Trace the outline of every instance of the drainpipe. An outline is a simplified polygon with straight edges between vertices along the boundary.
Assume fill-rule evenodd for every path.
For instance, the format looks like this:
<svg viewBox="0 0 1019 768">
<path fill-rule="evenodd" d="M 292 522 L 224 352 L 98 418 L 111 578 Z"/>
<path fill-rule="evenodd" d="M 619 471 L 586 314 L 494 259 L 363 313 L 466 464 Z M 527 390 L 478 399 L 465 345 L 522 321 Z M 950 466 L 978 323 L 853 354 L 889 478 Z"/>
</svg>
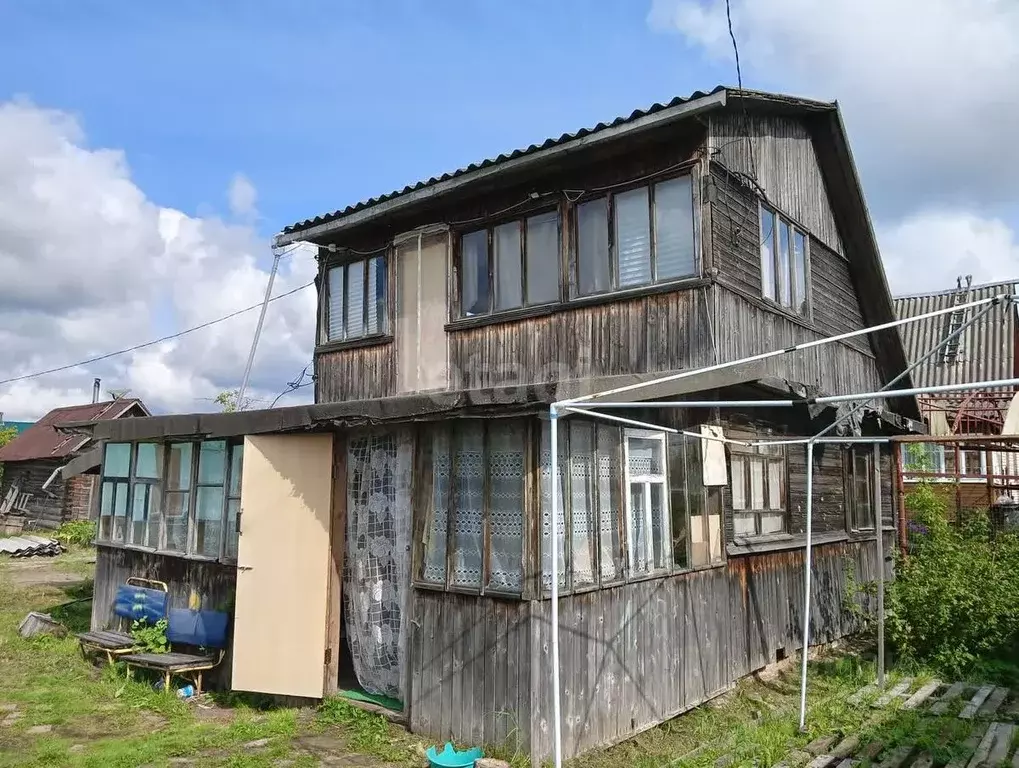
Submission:
<svg viewBox="0 0 1019 768">
<path fill-rule="evenodd" d="M 94 404 L 98 402 L 100 393 L 100 388 L 101 380 L 98 376 L 94 379 L 93 386 L 92 403 Z"/>
</svg>

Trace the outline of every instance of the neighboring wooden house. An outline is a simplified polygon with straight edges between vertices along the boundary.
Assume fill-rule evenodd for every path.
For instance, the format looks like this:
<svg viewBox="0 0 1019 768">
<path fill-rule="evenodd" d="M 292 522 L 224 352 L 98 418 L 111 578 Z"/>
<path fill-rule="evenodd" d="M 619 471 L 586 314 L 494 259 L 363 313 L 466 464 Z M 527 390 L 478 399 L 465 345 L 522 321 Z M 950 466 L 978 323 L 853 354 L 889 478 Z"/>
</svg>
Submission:
<svg viewBox="0 0 1019 768">
<path fill-rule="evenodd" d="M 72 424 L 80 425 L 104 420 L 151 415 L 139 399 L 122 399 L 54 409 L 24 430 L 11 442 L 0 448 L 0 463 L 4 464 L 0 484 L 0 516 L 15 515 L 26 524 L 55 529 L 64 521 L 89 518 L 95 474 L 83 474 L 65 478 L 61 471 L 69 462 L 87 452 L 91 439 L 88 435 L 65 430 Z"/>
<path fill-rule="evenodd" d="M 349 686 L 400 700 L 408 727 L 433 738 L 516 747 L 537 763 L 552 752 L 549 573 L 554 552 L 559 562 L 564 745 L 567 756 L 618 741 L 728 690 L 742 677 L 798 649 L 802 627 L 806 464 L 803 446 L 716 451 L 695 430 L 712 425 L 728 436 L 813 435 L 836 417 L 832 409 L 627 411 L 624 416 L 686 428 L 696 436 L 630 429 L 573 416 L 562 420 L 559 462 L 563 507 L 552 524 L 548 405 L 552 402 L 892 321 L 892 302 L 838 108 L 830 103 L 718 87 L 531 146 L 287 228 L 278 243 L 308 241 L 319 245 L 316 405 L 234 413 L 171 416 L 98 424 L 94 435 L 106 442 L 93 627 L 108 624 L 113 591 L 131 575 L 165 580 L 175 603 L 230 608 L 234 620 L 231 653 L 219 683 L 243 690 L 315 698 Z M 827 444 L 816 452 L 813 639 L 828 642 L 859 626 L 845 606 L 845 569 L 867 582 L 877 574 L 876 528 L 892 542 L 891 452 L 881 454 L 881 521 L 871 489 L 872 451 Z M 900 338 L 893 329 L 629 393 L 630 398 L 748 399 L 877 390 L 907 365 Z M 916 401 L 907 397 L 866 412 L 853 425 L 865 434 L 894 434 L 918 426 Z M 703 457 L 724 458 L 726 485 L 704 485 Z"/>
<path fill-rule="evenodd" d="M 899 456 L 904 492 L 908 492 L 921 479 L 929 480 L 956 509 L 986 509 L 1004 494 L 1019 500 L 1019 454 L 1000 441 L 978 440 L 976 436 L 997 436 L 1003 434 L 1010 407 L 1015 411 L 1016 389 L 969 390 L 918 397 L 918 404 L 932 440 L 902 448 Z M 1019 340 L 1016 303 L 1003 301 L 991 307 L 980 306 L 920 320 L 899 328 L 910 363 L 920 363 L 912 374 L 916 386 L 932 386 L 1019 377 Z M 1019 280 L 973 286 L 969 277 L 960 277 L 954 289 L 897 297 L 894 306 L 899 317 L 913 317 L 979 300 L 1019 294 Z M 932 349 L 971 321 L 964 331 L 932 357 L 922 360 Z M 1015 434 L 1014 426 L 1006 434 Z"/>
</svg>

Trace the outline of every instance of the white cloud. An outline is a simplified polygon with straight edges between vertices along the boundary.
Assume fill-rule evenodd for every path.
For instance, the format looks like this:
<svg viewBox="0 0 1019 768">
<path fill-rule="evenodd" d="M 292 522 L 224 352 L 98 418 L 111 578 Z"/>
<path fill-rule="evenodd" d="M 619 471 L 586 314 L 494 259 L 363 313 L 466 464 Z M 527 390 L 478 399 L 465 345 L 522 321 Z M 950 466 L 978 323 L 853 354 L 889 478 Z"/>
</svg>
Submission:
<svg viewBox="0 0 1019 768">
<path fill-rule="evenodd" d="M 257 214 L 256 204 L 257 200 L 257 191 L 253 184 L 245 175 L 238 173 L 232 178 L 228 192 L 228 200 L 231 212 L 235 217 L 243 221 L 253 220 Z"/>
<path fill-rule="evenodd" d="M 1012 136 L 1019 121 L 1019 90 L 1014 81 L 1019 67 L 1019 4 L 1011 0 L 826 0 L 731 0 L 732 17 L 740 50 L 745 85 L 840 101 L 872 213 L 888 248 L 897 249 L 907 241 L 919 243 L 918 224 L 933 225 L 939 233 L 970 231 L 988 248 L 968 250 L 978 262 L 964 271 L 996 275 L 1015 258 L 1007 243 L 1016 240 L 1004 222 L 1019 221 L 1019 145 Z M 647 22 L 654 30 L 678 32 L 686 42 L 717 62 L 733 61 L 723 0 L 653 0 Z M 961 242 L 956 249 L 934 248 L 943 260 L 932 264 L 924 254 L 899 252 L 898 258 L 923 265 L 924 280 L 944 289 L 953 286 L 965 246 Z M 892 277 L 893 291 L 913 290 L 914 281 Z M 890 274 L 903 274 L 889 263 Z"/>
<path fill-rule="evenodd" d="M 267 281 L 268 245 L 247 225 L 232 225 L 213 218 L 198 218 L 154 204 L 133 182 L 122 152 L 88 148 L 83 130 L 71 116 L 22 102 L 0 104 L 0 317 L 0 381 L 132 346 L 261 302 Z M 210 410 L 215 394 L 239 385 L 258 314 L 255 310 L 198 332 L 106 361 L 0 387 L 0 411 L 9 419 L 37 417 L 53 407 L 90 400 L 92 377 L 101 376 L 104 390 L 128 388 L 156 411 Z M 270 304 L 253 372 L 251 396 L 267 404 L 310 361 L 315 321 L 315 291 L 309 288 Z M 278 295 L 313 280 L 316 262 L 306 250 L 285 256 L 273 292 Z M 236 176 L 228 192 L 232 213 L 248 223 L 255 217 L 256 190 L 244 176 Z M 308 399 L 310 388 L 289 397 L 285 403 Z"/>
<path fill-rule="evenodd" d="M 879 233 L 885 267 L 890 281 L 899 293 L 917 293 L 953 288 L 957 276 L 972 275 L 974 284 L 986 283 L 1019 278 L 1019 242 L 1014 231 L 1001 220 L 986 219 L 970 214 L 943 210 L 926 212 L 907 218 L 897 225 Z M 936 269 L 917 269 L 917 263 L 936 265 Z"/>
</svg>

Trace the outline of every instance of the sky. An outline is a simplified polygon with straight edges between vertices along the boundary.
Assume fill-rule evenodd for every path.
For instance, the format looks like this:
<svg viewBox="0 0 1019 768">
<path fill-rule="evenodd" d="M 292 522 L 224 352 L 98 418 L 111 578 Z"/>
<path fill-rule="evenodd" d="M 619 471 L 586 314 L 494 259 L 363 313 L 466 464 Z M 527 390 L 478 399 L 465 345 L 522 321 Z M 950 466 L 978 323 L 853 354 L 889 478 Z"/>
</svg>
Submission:
<svg viewBox="0 0 1019 768">
<path fill-rule="evenodd" d="M 177 0 L 173 3 L 131 3 L 114 0 L 0 0 L 0 411 L 6 419 L 35 419 L 56 406 L 89 401 L 93 377 L 101 377 L 104 391 L 127 390 L 157 412 L 214 410 L 216 394 L 239 386 L 258 314 L 256 310 L 193 333 L 95 363 L 11 381 L 168 335 L 261 302 L 271 262 L 270 238 L 284 226 L 479 160 L 663 101 L 738 80 L 722 0 L 457 0 L 349 2 L 342 0 Z M 1019 120 L 1019 3 L 1008 0 L 730 0 L 745 86 L 840 102 L 894 293 L 951 288 L 959 274 L 972 274 L 975 283 L 1019 277 L 1019 143 L 1011 137 Z M 283 257 L 270 304 L 252 376 L 252 406 L 269 406 L 311 362 L 315 319 L 314 258 L 300 249 Z M 280 405 L 309 401 L 311 386 L 280 397 Z"/>
</svg>

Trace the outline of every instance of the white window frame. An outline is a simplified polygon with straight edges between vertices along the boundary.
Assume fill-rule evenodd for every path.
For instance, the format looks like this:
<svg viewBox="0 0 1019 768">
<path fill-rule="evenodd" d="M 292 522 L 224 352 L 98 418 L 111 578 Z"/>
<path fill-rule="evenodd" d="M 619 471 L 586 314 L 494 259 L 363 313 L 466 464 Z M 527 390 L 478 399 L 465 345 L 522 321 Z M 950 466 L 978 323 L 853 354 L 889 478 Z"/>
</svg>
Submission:
<svg viewBox="0 0 1019 768">
<path fill-rule="evenodd" d="M 660 431 L 631 429 L 624 429 L 623 440 L 624 497 L 626 513 L 627 546 L 628 554 L 627 570 L 630 576 L 644 576 L 659 572 L 671 570 L 672 566 L 670 497 L 668 479 L 668 460 L 666 434 Z M 662 473 L 635 475 L 630 472 L 630 438 L 652 440 L 660 443 Z M 646 546 L 647 570 L 638 572 L 633 568 L 636 561 L 635 540 L 630 489 L 632 483 L 643 483 L 645 508 L 644 522 L 647 533 Z M 655 565 L 651 499 L 651 484 L 661 485 L 662 501 L 660 529 L 666 538 L 662 543 L 663 551 L 667 562 L 661 568 Z"/>
<path fill-rule="evenodd" d="M 986 482 L 988 470 L 987 465 L 987 453 L 982 449 L 970 449 L 960 448 L 958 456 L 959 460 L 958 473 L 960 477 L 960 482 L 965 483 L 982 483 Z M 967 458 L 966 453 L 979 453 L 979 473 L 966 475 Z"/>
<path fill-rule="evenodd" d="M 908 453 L 910 445 L 932 446 L 935 450 L 935 463 L 926 471 L 941 474 L 946 474 L 946 462 L 945 445 L 941 443 L 927 443 L 918 441 L 913 443 L 900 443 L 900 455 L 903 471 L 903 481 L 908 482 L 916 482 L 924 480 L 932 482 L 947 482 L 951 478 L 943 477 L 932 477 L 926 474 L 913 472 L 908 465 Z"/>
</svg>

